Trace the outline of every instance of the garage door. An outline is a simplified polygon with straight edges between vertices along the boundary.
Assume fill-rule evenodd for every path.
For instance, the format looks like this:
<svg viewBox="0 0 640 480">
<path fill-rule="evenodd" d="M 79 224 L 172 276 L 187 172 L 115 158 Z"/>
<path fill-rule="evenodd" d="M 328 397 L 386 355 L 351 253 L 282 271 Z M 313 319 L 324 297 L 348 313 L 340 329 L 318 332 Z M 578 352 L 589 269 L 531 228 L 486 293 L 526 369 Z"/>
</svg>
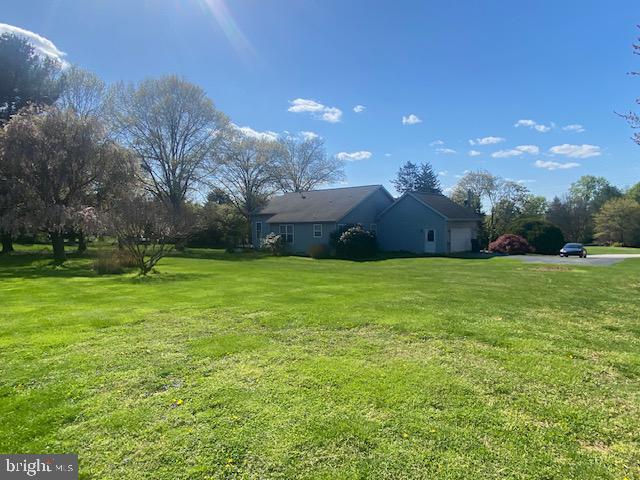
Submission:
<svg viewBox="0 0 640 480">
<path fill-rule="evenodd" d="M 471 250 L 471 246 L 472 232 L 470 227 L 463 228 L 451 228 L 451 252 L 465 252 Z"/>
</svg>

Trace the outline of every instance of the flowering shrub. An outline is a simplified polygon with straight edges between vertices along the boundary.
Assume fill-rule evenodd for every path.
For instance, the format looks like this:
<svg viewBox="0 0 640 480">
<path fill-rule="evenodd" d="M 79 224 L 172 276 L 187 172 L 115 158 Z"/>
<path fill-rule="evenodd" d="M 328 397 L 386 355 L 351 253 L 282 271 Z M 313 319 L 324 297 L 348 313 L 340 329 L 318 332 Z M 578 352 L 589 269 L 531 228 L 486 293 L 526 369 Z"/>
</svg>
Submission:
<svg viewBox="0 0 640 480">
<path fill-rule="evenodd" d="M 377 249 L 377 240 L 375 234 L 366 230 L 359 224 L 348 229 L 341 234 L 337 242 L 336 249 L 336 253 L 339 257 L 356 259 L 369 258 L 375 256 Z"/>
<path fill-rule="evenodd" d="M 490 252 L 507 254 L 511 255 L 531 253 L 533 250 L 527 241 L 521 236 L 510 234 L 505 234 L 489 244 L 488 249 Z"/>
<path fill-rule="evenodd" d="M 262 249 L 274 255 L 278 256 L 282 254 L 285 249 L 285 245 L 283 237 L 274 233 L 270 233 L 263 239 Z"/>
</svg>

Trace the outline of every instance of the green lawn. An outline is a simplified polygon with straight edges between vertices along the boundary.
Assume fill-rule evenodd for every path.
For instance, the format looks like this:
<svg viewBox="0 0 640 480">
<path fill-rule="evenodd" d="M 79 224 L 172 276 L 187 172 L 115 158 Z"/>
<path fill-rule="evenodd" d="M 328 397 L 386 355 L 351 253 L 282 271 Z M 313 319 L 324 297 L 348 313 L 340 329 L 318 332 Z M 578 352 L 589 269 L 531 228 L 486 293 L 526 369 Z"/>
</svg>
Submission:
<svg viewBox="0 0 640 480">
<path fill-rule="evenodd" d="M 272 258 L 204 251 L 161 261 L 158 274 L 142 280 L 132 274 L 100 277 L 91 273 L 89 259 L 73 259 L 57 270 L 35 253 L 0 258 L 0 452 L 78 452 L 82 478 L 101 479 L 311 478 L 464 479 L 640 479 L 640 260 L 629 260 L 607 267 L 526 264 L 506 258 L 481 259 L 413 258 L 361 263 L 301 258 Z"/>
<path fill-rule="evenodd" d="M 585 246 L 589 254 L 640 254 L 640 248 L 624 247 L 618 247 L 596 246 Z"/>
</svg>

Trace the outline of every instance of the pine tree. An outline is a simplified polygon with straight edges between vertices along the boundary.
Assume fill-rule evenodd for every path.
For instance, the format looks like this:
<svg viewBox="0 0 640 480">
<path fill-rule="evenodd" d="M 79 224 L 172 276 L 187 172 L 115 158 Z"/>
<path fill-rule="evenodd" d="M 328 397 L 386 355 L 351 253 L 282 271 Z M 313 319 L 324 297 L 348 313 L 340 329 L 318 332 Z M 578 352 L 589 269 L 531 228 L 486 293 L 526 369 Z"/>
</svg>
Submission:
<svg viewBox="0 0 640 480">
<path fill-rule="evenodd" d="M 415 191 L 423 193 L 442 193 L 441 185 L 439 180 L 430 163 L 426 162 L 420 165 L 419 169 L 419 173 L 415 183 Z"/>
<path fill-rule="evenodd" d="M 417 165 L 409 161 L 402 165 L 399 169 L 396 176 L 392 183 L 397 192 L 401 194 L 408 192 L 433 193 L 441 193 L 441 185 L 431 165 L 427 162 Z"/>
</svg>

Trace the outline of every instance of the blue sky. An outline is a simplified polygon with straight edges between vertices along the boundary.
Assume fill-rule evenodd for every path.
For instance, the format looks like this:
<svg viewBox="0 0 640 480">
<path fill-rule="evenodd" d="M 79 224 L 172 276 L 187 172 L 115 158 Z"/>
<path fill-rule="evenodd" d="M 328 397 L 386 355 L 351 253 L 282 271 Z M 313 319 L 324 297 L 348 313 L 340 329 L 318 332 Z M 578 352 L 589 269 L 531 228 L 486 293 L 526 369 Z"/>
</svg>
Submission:
<svg viewBox="0 0 640 480">
<path fill-rule="evenodd" d="M 640 1 L 605 2 L 598 0 L 477 1 L 251 0 L 2 0 L 0 22 L 40 35 L 39 44 L 56 54 L 63 51 L 65 60 L 96 72 L 108 82 L 177 73 L 202 86 L 234 123 L 262 132 L 313 132 L 325 138 L 328 152 L 348 160 L 346 170 L 349 185 L 381 183 L 387 187 L 397 168 L 406 160 L 431 162 L 447 188 L 466 170 L 485 169 L 510 179 L 523 181 L 534 192 L 550 197 L 564 192 L 573 180 L 584 174 L 604 175 L 617 185 L 626 186 L 640 181 L 640 148 L 630 140 L 631 130 L 614 112 L 629 110 L 640 95 L 640 79 L 626 74 L 633 69 L 640 70 L 640 57 L 632 55 L 631 44 L 639 33 Z"/>
</svg>

